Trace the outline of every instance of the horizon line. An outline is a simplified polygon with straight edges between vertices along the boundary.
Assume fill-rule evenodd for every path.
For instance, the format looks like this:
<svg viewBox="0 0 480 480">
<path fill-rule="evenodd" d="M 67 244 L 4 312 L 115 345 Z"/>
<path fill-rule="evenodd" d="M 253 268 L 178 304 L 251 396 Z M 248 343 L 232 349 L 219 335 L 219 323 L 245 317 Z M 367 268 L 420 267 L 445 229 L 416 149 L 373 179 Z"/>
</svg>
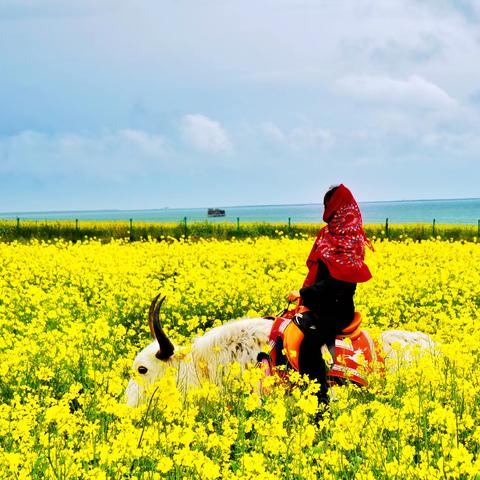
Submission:
<svg viewBox="0 0 480 480">
<path fill-rule="evenodd" d="M 108 212 L 135 212 L 139 211 L 146 212 L 151 211 L 174 210 L 196 210 L 212 208 L 241 208 L 264 207 L 302 206 L 313 205 L 321 205 L 323 208 L 323 203 L 313 202 L 306 202 L 304 203 L 270 204 L 231 205 L 227 206 L 207 207 L 203 206 L 199 207 L 171 207 L 167 206 L 158 208 L 153 208 L 117 209 L 113 208 L 101 209 L 94 209 L 50 210 L 38 210 L 16 211 L 0 211 L 0 215 L 19 214 L 19 215 L 30 214 L 52 214 L 75 213 Z M 451 201 L 472 200 L 480 200 L 480 197 L 463 197 L 459 198 L 440 198 L 418 199 L 384 200 L 357 201 L 360 204 L 383 203 L 421 202 Z"/>
</svg>

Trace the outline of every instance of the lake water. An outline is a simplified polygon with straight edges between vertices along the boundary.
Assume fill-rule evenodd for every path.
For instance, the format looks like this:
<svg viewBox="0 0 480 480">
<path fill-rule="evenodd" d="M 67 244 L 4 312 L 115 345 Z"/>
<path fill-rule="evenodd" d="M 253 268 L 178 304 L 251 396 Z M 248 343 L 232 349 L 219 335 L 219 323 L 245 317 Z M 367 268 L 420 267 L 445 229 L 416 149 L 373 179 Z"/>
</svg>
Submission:
<svg viewBox="0 0 480 480">
<path fill-rule="evenodd" d="M 288 223 L 288 219 L 293 223 L 322 223 L 323 205 L 319 204 L 301 204 L 297 205 L 274 205 L 238 206 L 232 207 L 215 205 L 211 207 L 225 209 L 226 213 L 225 217 L 211 218 L 207 217 L 207 208 L 140 210 L 108 210 L 86 211 L 30 212 L 18 212 L 0 213 L 0 219 L 13 219 L 17 218 L 36 220 L 111 220 L 126 221 L 130 219 L 134 221 L 157 222 L 181 222 L 186 216 L 188 222 L 202 221 L 223 222 L 237 222 L 237 217 L 242 222 L 257 222 Z M 435 219 L 437 224 L 477 224 L 480 218 L 480 198 L 476 199 L 438 200 L 393 201 L 377 202 L 360 202 L 359 204 L 365 224 L 384 223 L 387 217 L 390 224 L 401 223 L 430 223 Z"/>
</svg>

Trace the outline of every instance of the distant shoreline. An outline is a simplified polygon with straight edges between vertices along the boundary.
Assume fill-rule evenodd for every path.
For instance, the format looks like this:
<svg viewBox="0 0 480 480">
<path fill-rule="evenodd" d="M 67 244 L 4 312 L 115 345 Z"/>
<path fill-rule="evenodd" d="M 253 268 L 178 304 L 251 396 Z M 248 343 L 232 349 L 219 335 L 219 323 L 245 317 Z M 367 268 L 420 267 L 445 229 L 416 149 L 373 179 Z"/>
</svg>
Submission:
<svg viewBox="0 0 480 480">
<path fill-rule="evenodd" d="M 209 208 L 240 209 L 238 208 L 262 208 L 316 206 L 323 206 L 322 202 L 316 202 L 310 203 L 279 204 L 263 204 L 241 205 L 215 205 L 196 207 L 170 207 L 168 206 L 156 208 L 118 209 L 109 208 L 105 209 L 95 209 L 53 210 L 39 210 L 17 211 L 0 211 L 0 216 L 18 215 L 68 214 L 103 213 L 136 212 L 180 211 L 189 210 L 205 210 Z M 384 200 L 358 201 L 359 205 L 378 204 L 405 203 L 440 202 L 475 201 L 480 201 L 480 197 L 467 197 L 463 198 L 447 198 L 425 199 Z"/>
</svg>

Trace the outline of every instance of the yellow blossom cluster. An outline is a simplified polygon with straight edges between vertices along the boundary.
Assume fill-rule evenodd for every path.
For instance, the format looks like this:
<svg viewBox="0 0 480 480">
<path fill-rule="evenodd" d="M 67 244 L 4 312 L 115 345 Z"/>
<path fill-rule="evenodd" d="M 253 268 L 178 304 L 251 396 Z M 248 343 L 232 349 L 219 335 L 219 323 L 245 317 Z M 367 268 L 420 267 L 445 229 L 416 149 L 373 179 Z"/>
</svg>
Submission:
<svg viewBox="0 0 480 480">
<path fill-rule="evenodd" d="M 214 479 L 299 479 L 476 478 L 480 469 L 480 378 L 477 372 L 480 359 L 480 268 L 480 244 L 438 241 L 374 241 L 375 251 L 366 257 L 374 279 L 357 287 L 356 304 L 364 319 L 364 327 L 376 334 L 392 328 L 428 332 L 439 344 L 438 355 L 419 355 L 383 376 L 373 376 L 366 389 L 348 385 L 333 388 L 329 410 L 318 412 L 315 393 L 318 386 L 297 375 L 291 378 L 292 385 L 263 383 L 269 394 L 261 397 L 257 389 L 262 370 L 253 368 L 242 372 L 233 364 L 227 381 L 221 386 L 206 384 L 182 394 L 176 387 L 175 370 L 170 370 L 153 387 L 149 403 L 134 409 L 124 404 L 124 393 L 134 355 L 150 341 L 146 315 L 151 298 L 160 291 L 167 298 L 160 315 L 166 331 L 177 344 L 187 345 L 193 337 L 232 318 L 278 314 L 286 307 L 286 292 L 300 286 L 306 273 L 305 260 L 313 240 L 302 238 L 291 239 L 280 237 L 228 241 L 176 239 L 137 242 L 113 241 L 107 245 L 93 240 L 76 243 L 61 241 L 0 244 L 0 478 L 37 479 L 166 479 L 189 478 Z"/>
</svg>

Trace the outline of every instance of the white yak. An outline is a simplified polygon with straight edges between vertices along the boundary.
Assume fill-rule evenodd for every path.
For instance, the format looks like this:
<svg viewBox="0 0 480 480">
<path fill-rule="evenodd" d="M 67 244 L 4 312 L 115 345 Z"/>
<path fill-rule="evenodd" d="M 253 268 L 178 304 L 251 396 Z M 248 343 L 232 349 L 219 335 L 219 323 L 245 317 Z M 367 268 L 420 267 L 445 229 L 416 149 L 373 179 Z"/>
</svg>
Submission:
<svg viewBox="0 0 480 480">
<path fill-rule="evenodd" d="M 159 300 L 159 295 L 152 301 L 149 312 L 149 322 L 151 333 L 155 340 L 141 351 L 136 357 L 133 363 L 133 370 L 140 375 L 141 382 L 131 378 L 126 389 L 127 405 L 137 406 L 145 402 L 147 388 L 161 378 L 167 369 L 173 367 L 176 371 L 177 387 L 183 391 L 192 386 L 198 386 L 204 379 L 219 385 L 223 378 L 221 367 L 237 362 L 241 368 L 257 363 L 257 354 L 268 344 L 272 323 L 272 318 L 245 318 L 234 320 L 213 328 L 200 337 L 195 338 L 189 348 L 175 347 L 165 334 L 159 320 L 159 311 L 165 297 Z M 420 332 L 410 332 L 399 330 L 389 330 L 381 334 L 379 340 L 382 345 L 385 358 L 396 357 L 399 351 L 394 345 L 399 343 L 400 349 L 417 345 L 423 350 L 435 351 L 435 344 L 427 334 Z"/>
</svg>

